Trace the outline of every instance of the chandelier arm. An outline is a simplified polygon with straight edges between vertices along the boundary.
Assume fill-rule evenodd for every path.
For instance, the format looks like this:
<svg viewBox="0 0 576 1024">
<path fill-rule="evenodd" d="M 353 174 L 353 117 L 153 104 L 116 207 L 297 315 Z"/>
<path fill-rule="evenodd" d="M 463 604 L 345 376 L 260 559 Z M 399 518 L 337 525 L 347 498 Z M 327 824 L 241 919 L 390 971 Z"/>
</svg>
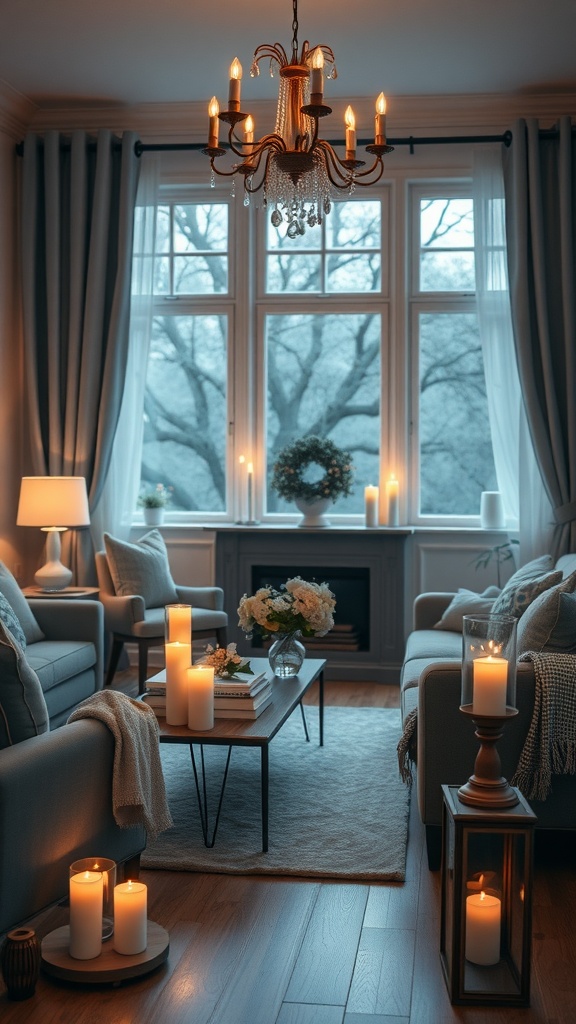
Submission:
<svg viewBox="0 0 576 1024">
<path fill-rule="evenodd" d="M 350 171 L 342 165 L 331 145 L 327 143 L 323 140 L 319 140 L 316 147 L 321 150 L 325 156 L 325 164 L 329 179 L 334 186 L 338 188 L 345 188 L 350 186 L 353 181 L 353 177 Z M 334 178 L 331 173 L 332 169 L 338 178 Z"/>
<path fill-rule="evenodd" d="M 356 171 L 354 175 L 354 180 L 359 184 L 364 186 L 375 184 L 382 176 L 384 172 L 384 163 L 381 157 L 376 157 L 371 167 L 361 171 Z M 359 181 L 359 179 L 368 177 L 374 173 L 378 168 L 379 170 L 377 177 L 366 182 Z"/>
<path fill-rule="evenodd" d="M 267 58 L 272 60 L 276 60 L 280 67 L 286 66 L 289 62 L 286 52 L 282 44 L 277 42 L 273 44 L 263 44 L 257 47 L 254 53 L 252 66 L 257 65 L 263 60 Z"/>
<path fill-rule="evenodd" d="M 238 172 L 238 168 L 236 167 L 229 171 L 222 170 L 215 165 L 214 159 L 216 158 L 211 158 L 210 163 L 212 171 L 219 176 L 226 177 L 231 177 L 235 176 Z"/>
</svg>

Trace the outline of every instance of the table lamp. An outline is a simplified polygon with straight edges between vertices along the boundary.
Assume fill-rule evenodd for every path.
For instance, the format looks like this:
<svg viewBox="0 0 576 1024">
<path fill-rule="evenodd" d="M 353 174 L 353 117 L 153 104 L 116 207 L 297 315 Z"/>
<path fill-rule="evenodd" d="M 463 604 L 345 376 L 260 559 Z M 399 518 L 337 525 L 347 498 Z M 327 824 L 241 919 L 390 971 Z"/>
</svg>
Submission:
<svg viewBox="0 0 576 1024">
<path fill-rule="evenodd" d="M 61 548 L 60 533 L 71 527 L 88 526 L 90 521 L 85 477 L 64 477 L 60 476 L 42 477 L 22 477 L 17 519 L 17 526 L 37 526 L 47 533 L 46 546 L 46 564 L 35 573 L 35 583 L 45 591 L 59 591 L 69 586 L 72 578 L 72 571 L 60 562 Z"/>
</svg>

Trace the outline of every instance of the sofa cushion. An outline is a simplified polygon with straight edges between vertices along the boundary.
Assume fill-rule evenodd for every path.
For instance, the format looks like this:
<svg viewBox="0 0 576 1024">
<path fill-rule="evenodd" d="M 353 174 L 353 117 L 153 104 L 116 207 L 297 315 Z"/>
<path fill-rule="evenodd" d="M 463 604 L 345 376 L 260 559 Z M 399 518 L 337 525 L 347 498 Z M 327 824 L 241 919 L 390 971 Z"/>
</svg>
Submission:
<svg viewBox="0 0 576 1024">
<path fill-rule="evenodd" d="M 8 568 L 0 560 L 0 591 L 9 603 L 19 622 L 25 636 L 27 644 L 34 643 L 43 639 L 44 635 L 37 622 L 31 610 L 28 602 L 24 596 L 16 580 Z"/>
<path fill-rule="evenodd" d="M 481 594 L 462 588 L 456 594 L 438 622 L 434 625 L 434 629 L 462 632 L 462 619 L 464 615 L 479 615 L 488 614 L 492 609 L 496 598 L 499 594 L 498 588 L 490 587 Z"/>
<path fill-rule="evenodd" d="M 19 621 L 12 607 L 0 591 L 0 618 L 6 627 L 17 641 L 24 651 L 26 647 L 26 638 Z"/>
<path fill-rule="evenodd" d="M 405 662 L 415 659 L 437 658 L 442 659 L 462 658 L 462 634 L 457 632 L 439 631 L 432 629 L 418 629 L 409 634 L 406 644 L 405 657 Z"/>
<path fill-rule="evenodd" d="M 532 602 L 518 623 L 517 645 L 518 657 L 529 651 L 539 652 L 543 650 L 556 652 L 569 653 L 576 651 L 576 571 L 560 583 L 543 593 Z"/>
<path fill-rule="evenodd" d="M 108 563 L 116 594 L 120 596 L 140 595 L 148 608 L 158 607 L 171 603 L 178 603 L 179 599 L 175 584 L 171 576 L 165 543 L 162 536 L 158 530 L 152 530 L 134 543 L 126 542 L 112 537 L 105 532 L 104 539 Z"/>
<path fill-rule="evenodd" d="M 48 712 L 41 685 L 37 675 L 28 663 L 23 650 L 1 620 L 0 622 L 0 748 L 8 747 L 49 730 Z"/>
<path fill-rule="evenodd" d="M 542 593 L 562 580 L 562 574 L 560 570 L 552 571 L 552 560 L 550 555 L 544 555 L 527 563 L 515 572 L 505 585 L 501 593 L 493 604 L 492 614 L 509 614 L 520 618 L 532 601 Z"/>
<path fill-rule="evenodd" d="M 432 665 L 445 664 L 453 659 L 460 667 L 462 659 L 460 654 L 452 656 L 446 655 L 439 657 L 426 657 L 418 659 L 413 659 L 403 665 L 401 676 L 401 692 L 418 686 L 421 674 Z"/>
<path fill-rule="evenodd" d="M 27 648 L 27 660 L 39 678 L 42 689 L 45 692 L 67 680 L 76 676 L 89 669 L 93 668 L 96 662 L 96 652 L 94 644 L 89 641 L 42 641 Z"/>
</svg>

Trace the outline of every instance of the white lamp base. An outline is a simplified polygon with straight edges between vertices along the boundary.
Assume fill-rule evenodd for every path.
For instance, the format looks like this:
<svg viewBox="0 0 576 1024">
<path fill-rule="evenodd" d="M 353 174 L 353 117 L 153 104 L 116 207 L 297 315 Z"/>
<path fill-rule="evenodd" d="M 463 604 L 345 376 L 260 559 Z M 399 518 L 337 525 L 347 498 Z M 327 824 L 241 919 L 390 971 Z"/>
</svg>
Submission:
<svg viewBox="0 0 576 1024">
<path fill-rule="evenodd" d="M 49 528 L 45 530 L 47 534 L 46 545 L 46 552 L 47 560 L 44 566 L 35 573 L 34 579 L 38 587 L 48 592 L 63 590 L 70 585 L 72 578 L 72 571 L 60 562 L 61 547 L 60 534 L 64 530 L 57 528 Z"/>
</svg>

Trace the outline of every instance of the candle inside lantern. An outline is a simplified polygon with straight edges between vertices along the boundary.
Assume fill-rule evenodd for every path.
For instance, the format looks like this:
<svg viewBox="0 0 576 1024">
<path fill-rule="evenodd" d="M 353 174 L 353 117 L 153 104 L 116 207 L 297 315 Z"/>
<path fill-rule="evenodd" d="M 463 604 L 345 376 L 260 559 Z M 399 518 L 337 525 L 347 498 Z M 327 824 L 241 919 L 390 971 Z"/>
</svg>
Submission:
<svg viewBox="0 0 576 1024">
<path fill-rule="evenodd" d="M 375 145 L 386 145 L 386 100 L 382 91 L 376 100 L 375 131 Z"/>
<path fill-rule="evenodd" d="M 466 959 L 473 963 L 484 966 L 498 964 L 500 957 L 501 905 L 501 899 L 483 892 L 466 897 L 466 930 L 465 953 Z"/>
<path fill-rule="evenodd" d="M 365 523 L 366 527 L 378 527 L 378 522 L 379 488 L 376 486 L 369 485 L 365 487 Z"/>
<path fill-rule="evenodd" d="M 166 642 L 170 642 L 191 643 L 192 617 L 192 610 L 190 605 L 182 604 L 166 605 Z"/>
<path fill-rule="evenodd" d="M 84 960 L 92 959 L 100 955 L 102 947 L 103 887 L 103 876 L 101 872 L 87 870 L 70 876 L 69 883 L 70 915 L 70 940 L 69 951 L 72 958 Z"/>
<path fill-rule="evenodd" d="M 219 104 L 217 98 L 213 96 L 208 106 L 209 120 L 209 124 L 208 149 L 214 149 L 218 148 L 219 124 Z"/>
<path fill-rule="evenodd" d="M 143 952 L 147 946 L 147 888 L 145 884 L 137 881 L 129 880 L 116 886 L 114 892 L 114 919 L 115 923 L 113 944 L 116 952 L 123 955 L 133 955 Z"/>
<path fill-rule="evenodd" d="M 386 484 L 387 506 L 387 522 L 389 526 L 397 526 L 399 517 L 399 482 L 393 473 Z"/>
<path fill-rule="evenodd" d="M 229 110 L 237 112 L 240 110 L 240 97 L 242 73 L 242 66 L 237 57 L 233 59 L 230 68 L 229 93 Z"/>
<path fill-rule="evenodd" d="M 321 47 L 316 47 L 314 51 L 314 55 L 312 59 L 312 67 L 310 79 L 310 91 L 311 101 L 316 104 L 321 104 L 323 97 L 323 77 L 324 57 Z"/>
<path fill-rule="evenodd" d="M 214 725 L 214 667 L 198 664 L 190 667 L 187 671 L 188 709 L 188 729 L 202 731 L 213 729 Z"/>
<path fill-rule="evenodd" d="M 506 659 L 489 655 L 489 656 L 473 659 L 473 703 L 472 708 L 473 714 L 480 716 L 504 716 L 506 712 L 506 701 L 508 670 L 508 663 Z"/>
<path fill-rule="evenodd" d="M 345 115 L 345 123 L 346 129 L 345 136 L 346 158 L 348 160 L 355 160 L 356 152 L 356 142 L 355 119 L 354 113 L 350 105 L 346 108 Z"/>
<path fill-rule="evenodd" d="M 186 725 L 188 718 L 188 703 L 186 679 L 186 671 L 191 663 L 191 644 L 176 641 L 165 644 L 166 678 L 166 722 L 170 725 Z"/>
</svg>

